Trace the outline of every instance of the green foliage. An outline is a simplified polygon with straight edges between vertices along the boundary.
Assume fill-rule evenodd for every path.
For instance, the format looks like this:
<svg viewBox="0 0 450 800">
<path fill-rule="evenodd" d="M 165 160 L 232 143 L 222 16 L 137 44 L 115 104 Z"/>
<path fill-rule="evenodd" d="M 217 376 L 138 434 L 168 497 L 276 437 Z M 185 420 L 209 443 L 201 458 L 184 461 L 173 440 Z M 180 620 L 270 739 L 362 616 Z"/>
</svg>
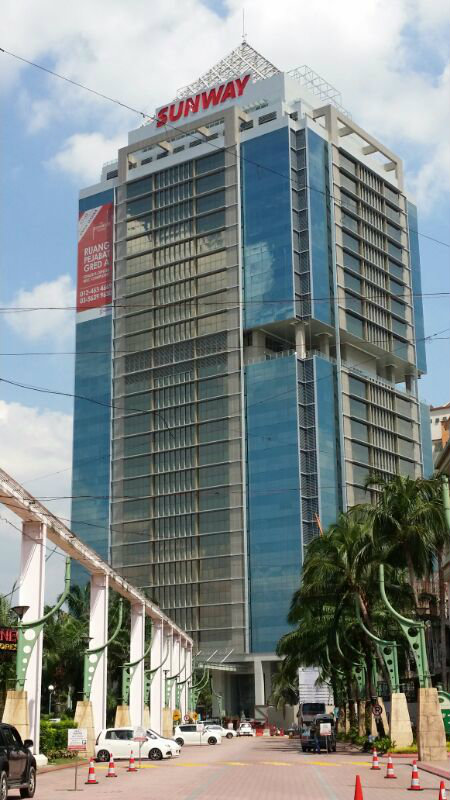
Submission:
<svg viewBox="0 0 450 800">
<path fill-rule="evenodd" d="M 55 755 L 56 751 L 61 752 L 67 752 L 68 728 L 77 728 L 77 723 L 72 719 L 64 719 L 57 723 L 52 723 L 45 719 L 41 719 L 40 746 L 41 751 L 50 758 L 50 752 L 53 758 L 67 756 Z"/>
</svg>

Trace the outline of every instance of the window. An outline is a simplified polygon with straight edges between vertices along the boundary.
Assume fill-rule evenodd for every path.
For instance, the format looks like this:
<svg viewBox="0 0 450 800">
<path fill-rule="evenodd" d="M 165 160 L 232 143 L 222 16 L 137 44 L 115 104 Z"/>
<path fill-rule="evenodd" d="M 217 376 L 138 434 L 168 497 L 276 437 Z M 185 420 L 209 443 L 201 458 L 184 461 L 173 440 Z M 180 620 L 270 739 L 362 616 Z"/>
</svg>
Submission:
<svg viewBox="0 0 450 800">
<path fill-rule="evenodd" d="M 387 235 L 394 239 L 398 242 L 401 242 L 402 233 L 400 229 L 388 223 L 387 222 L 386 229 Z"/>
<path fill-rule="evenodd" d="M 361 314 L 362 312 L 362 303 L 361 299 L 345 291 L 345 304 L 346 308 Z M 362 321 L 361 323 L 361 333 L 356 334 L 362 336 Z M 347 325 L 348 329 L 350 327 Z"/>
<path fill-rule="evenodd" d="M 369 464 L 369 448 L 365 445 L 354 442 L 352 444 L 352 456 L 355 460 L 363 462 L 365 464 Z"/>
<path fill-rule="evenodd" d="M 367 478 L 369 474 L 369 470 L 363 467 L 353 464 L 353 478 L 354 482 L 359 484 L 364 485 Z"/>
<path fill-rule="evenodd" d="M 400 262 L 402 259 L 402 248 L 396 245 L 390 241 L 388 241 L 388 247 L 387 247 L 389 255 L 393 257 L 393 258 L 397 258 Z"/>
<path fill-rule="evenodd" d="M 152 176 L 145 178 L 141 180 L 136 181 L 127 184 L 126 189 L 126 195 L 127 199 L 151 192 L 152 190 Z"/>
<path fill-rule="evenodd" d="M 409 458 L 414 459 L 414 442 L 399 438 L 398 441 L 398 451 L 399 455 Z"/>
<path fill-rule="evenodd" d="M 355 252 L 359 252 L 359 241 L 354 237 L 344 231 L 342 235 L 343 237 L 343 245 L 351 250 Z"/>
<path fill-rule="evenodd" d="M 213 229 L 220 228 L 225 226 L 225 211 L 219 211 L 202 217 L 198 217 L 196 221 L 197 229 L 197 233 L 204 233 Z"/>
<path fill-rule="evenodd" d="M 397 412 L 406 416 L 409 417 L 411 416 L 411 403 L 404 399 L 397 396 L 395 400 L 395 407 Z"/>
<path fill-rule="evenodd" d="M 203 273 L 211 271 L 226 266 L 226 251 L 221 251 L 213 254 L 202 256 L 197 259 L 197 267 L 198 273 Z"/>
<path fill-rule="evenodd" d="M 389 285 L 390 291 L 394 294 L 398 296 L 403 296 L 405 291 L 405 286 L 392 279 L 390 279 Z"/>
<path fill-rule="evenodd" d="M 354 193 L 355 194 L 357 194 L 357 185 L 356 181 L 350 178 L 346 175 L 342 173 L 341 174 L 341 187 L 350 191 Z"/>
<path fill-rule="evenodd" d="M 403 280 L 404 279 L 403 268 L 401 265 L 395 263 L 390 260 L 388 260 L 388 266 L 390 275 L 401 280 Z M 404 292 L 404 287 L 403 290 Z"/>
<path fill-rule="evenodd" d="M 350 393 L 362 398 L 366 399 L 366 384 L 362 381 L 349 375 L 349 389 Z"/>
<path fill-rule="evenodd" d="M 404 304 L 392 299 L 391 300 L 391 312 L 405 319 L 406 313 L 406 307 Z"/>
<path fill-rule="evenodd" d="M 199 465 L 205 465 L 227 461 L 229 457 L 228 446 L 228 442 L 221 442 L 221 443 L 204 446 L 199 446 Z"/>
<path fill-rule="evenodd" d="M 368 414 L 368 409 L 366 404 L 354 399 L 355 398 L 350 398 L 350 415 L 361 418 L 367 420 Z"/>
<path fill-rule="evenodd" d="M 368 427 L 367 425 L 352 419 L 351 422 L 351 433 L 353 438 L 368 442 Z"/>
<path fill-rule="evenodd" d="M 198 198 L 196 208 L 198 214 L 209 211 L 213 209 L 219 208 L 225 205 L 225 191 L 224 190 Z"/>
<path fill-rule="evenodd" d="M 347 272 L 344 272 L 344 281 L 345 287 L 353 290 L 361 294 L 361 280 L 358 278 Z"/>
<path fill-rule="evenodd" d="M 127 237 L 134 236 L 150 231 L 152 228 L 152 214 L 147 216 L 138 218 L 133 220 L 126 223 L 126 233 Z"/>
<path fill-rule="evenodd" d="M 400 321 L 395 318 L 392 318 L 392 329 L 395 334 L 402 336 L 406 338 L 407 336 L 407 327 L 406 323 Z"/>
<path fill-rule="evenodd" d="M 358 220 L 344 212 L 342 212 L 342 224 L 346 227 L 353 231 L 353 232 L 358 233 Z"/>
<path fill-rule="evenodd" d="M 386 203 L 385 211 L 388 218 L 400 224 L 401 218 L 400 212 L 396 209 Z"/>
<path fill-rule="evenodd" d="M 342 168 L 354 175 L 356 175 L 356 163 L 348 158 L 341 152 L 340 155 L 340 164 Z"/>
<path fill-rule="evenodd" d="M 361 263 L 359 259 L 344 250 L 343 255 L 343 260 L 344 266 L 356 272 L 361 273 Z"/>
<path fill-rule="evenodd" d="M 220 151 L 203 158 L 196 161 L 196 173 L 197 175 L 217 169 L 225 166 L 225 158 L 224 151 Z"/>
<path fill-rule="evenodd" d="M 126 214 L 127 218 L 128 218 L 150 211 L 152 208 L 152 198 L 153 197 L 149 196 L 144 198 L 130 202 L 126 203 Z"/>
<path fill-rule="evenodd" d="M 363 324 L 362 320 L 358 318 L 347 312 L 346 317 L 347 324 L 346 326 L 348 331 L 354 335 L 358 337 L 363 338 Z"/>
<path fill-rule="evenodd" d="M 414 463 L 405 460 L 401 458 L 399 460 L 399 471 L 400 475 L 402 475 L 413 478 L 415 477 L 415 467 Z"/>
<path fill-rule="evenodd" d="M 386 199 L 395 204 L 398 206 L 399 204 L 399 194 L 386 185 L 385 184 L 384 191 Z"/>
<path fill-rule="evenodd" d="M 342 191 L 341 192 L 341 206 L 354 212 L 357 213 L 358 208 L 358 204 L 356 200 L 355 200 L 349 195 Z M 356 184 L 352 180 L 351 183 Z"/>
<path fill-rule="evenodd" d="M 196 191 L 197 195 L 202 193 L 207 192 L 225 185 L 225 171 L 220 172 L 197 179 L 196 184 Z"/>
</svg>

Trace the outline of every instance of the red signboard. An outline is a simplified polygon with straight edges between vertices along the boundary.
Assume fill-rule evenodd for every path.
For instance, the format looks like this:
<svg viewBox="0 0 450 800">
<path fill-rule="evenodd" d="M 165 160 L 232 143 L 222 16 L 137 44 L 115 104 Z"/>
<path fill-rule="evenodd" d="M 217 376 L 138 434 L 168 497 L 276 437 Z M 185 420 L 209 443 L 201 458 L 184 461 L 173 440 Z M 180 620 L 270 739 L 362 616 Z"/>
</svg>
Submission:
<svg viewBox="0 0 450 800">
<path fill-rule="evenodd" d="M 9 627 L 0 627 L 0 653 L 13 652 L 17 652 L 17 646 L 18 634 L 17 629 Z"/>
<path fill-rule="evenodd" d="M 177 101 L 167 106 L 160 108 L 157 112 L 157 121 L 156 126 L 160 127 L 164 125 L 168 122 L 175 122 L 183 117 L 187 117 L 200 111 L 215 107 L 230 99 L 234 99 L 242 96 L 250 78 L 250 74 L 246 74 L 245 76 L 231 80 L 217 87 L 206 90 L 199 93 L 193 97 Z"/>
<path fill-rule="evenodd" d="M 98 308 L 111 303 L 112 297 L 113 226 L 114 208 L 113 203 L 108 203 L 80 213 L 78 231 L 77 305 L 77 311 Z"/>
</svg>

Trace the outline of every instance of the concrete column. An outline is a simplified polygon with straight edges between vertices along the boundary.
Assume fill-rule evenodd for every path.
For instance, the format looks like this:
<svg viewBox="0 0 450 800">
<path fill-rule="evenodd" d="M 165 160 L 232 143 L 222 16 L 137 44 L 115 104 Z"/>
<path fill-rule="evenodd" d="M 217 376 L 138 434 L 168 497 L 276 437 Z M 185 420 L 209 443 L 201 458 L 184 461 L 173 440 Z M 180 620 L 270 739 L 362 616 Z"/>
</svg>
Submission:
<svg viewBox="0 0 450 800">
<path fill-rule="evenodd" d="M 418 701 L 417 739 L 419 760 L 426 762 L 440 761 L 447 762 L 446 739 L 443 718 L 440 707 L 437 689 L 433 688 L 420 688 Z"/>
<path fill-rule="evenodd" d="M 254 664 L 255 700 L 255 706 L 261 705 L 265 705 L 264 675 L 262 661 L 261 659 L 255 659 Z"/>
<path fill-rule="evenodd" d="M 319 334 L 319 348 L 321 353 L 327 357 L 331 356 L 330 355 L 330 334 L 326 333 Z"/>
<path fill-rule="evenodd" d="M 395 366 L 391 364 L 387 364 L 385 368 L 385 372 L 386 378 L 391 383 L 395 384 Z"/>
<path fill-rule="evenodd" d="M 103 645 L 108 640 L 108 597 L 109 591 L 108 578 L 101 574 L 93 574 L 91 577 L 89 634 L 91 638 L 89 648 L 94 649 Z M 97 736 L 106 723 L 107 677 L 107 649 L 100 656 L 92 683 L 90 698 L 92 706 L 94 729 Z"/>
<path fill-rule="evenodd" d="M 299 322 L 295 327 L 295 347 L 297 355 L 302 359 L 306 358 L 306 332 L 305 323 Z"/>
<path fill-rule="evenodd" d="M 150 695 L 150 716 L 151 728 L 160 735 L 162 728 L 163 684 L 163 673 L 161 667 L 153 676 Z M 163 659 L 163 623 L 153 620 L 151 654 L 151 669 L 154 669 L 160 665 Z"/>
<path fill-rule="evenodd" d="M 143 718 L 144 696 L 144 660 L 135 668 L 131 668 L 131 673 L 129 704 L 131 723 L 133 727 L 141 726 Z M 143 657 L 145 643 L 145 608 L 143 604 L 139 603 L 131 605 L 130 655 L 130 662 L 133 662 Z"/>
<path fill-rule="evenodd" d="M 44 609 L 45 575 L 45 550 L 47 538 L 45 525 L 37 522 L 22 522 L 20 581 L 17 605 L 28 605 L 30 609 L 23 615 L 23 622 L 31 622 L 43 617 Z M 42 670 L 43 632 L 40 633 L 30 658 L 26 675 L 25 688 L 28 706 L 29 737 L 34 741 L 33 749 L 35 754 L 39 753 L 41 688 Z M 25 639 L 32 633 L 25 632 Z"/>
<path fill-rule="evenodd" d="M 174 634 L 173 639 L 173 654 L 172 675 L 176 675 L 180 670 L 182 665 L 181 652 L 181 640 L 179 635 Z M 176 683 L 179 679 L 179 676 L 173 683 L 171 689 L 169 701 L 169 707 L 175 709 L 176 699 Z"/>
</svg>

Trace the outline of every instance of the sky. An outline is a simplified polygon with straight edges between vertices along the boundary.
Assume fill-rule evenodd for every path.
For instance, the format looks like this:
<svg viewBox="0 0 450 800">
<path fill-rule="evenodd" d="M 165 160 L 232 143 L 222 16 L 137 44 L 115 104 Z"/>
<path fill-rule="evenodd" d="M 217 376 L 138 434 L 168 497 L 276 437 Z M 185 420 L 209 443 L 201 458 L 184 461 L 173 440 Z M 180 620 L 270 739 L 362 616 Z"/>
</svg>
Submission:
<svg viewBox="0 0 450 800">
<path fill-rule="evenodd" d="M 311 5 L 294 0 L 245 0 L 245 32 L 249 43 L 282 71 L 307 64 L 341 92 L 343 104 L 359 124 L 404 158 L 407 193 L 418 203 L 425 333 L 433 337 L 427 345 L 428 373 L 420 382 L 421 399 L 437 406 L 450 400 L 450 358 L 449 179 L 450 175 L 449 100 L 450 70 L 448 40 L 450 10 L 447 0 L 340 0 L 317 0 Z M 98 182 L 102 164 L 114 158 L 118 147 L 126 144 L 128 131 L 141 125 L 141 117 L 0 52 L 0 95 L 4 119 L 1 133 L 0 244 L 0 378 L 71 395 L 74 377 L 74 286 L 76 266 L 77 208 L 79 188 Z M 138 0 L 80 0 L 73 4 L 50 0 L 3 0 L 0 47 L 150 114 L 241 43 L 243 4 L 237 0 L 166 0 L 165 4 Z M 0 382 L 0 465 L 39 498 L 58 514 L 69 519 L 73 398 L 8 385 Z M 9 593 L 18 572 L 19 533 L 0 506 L 0 593 Z M 63 558 L 48 551 L 48 600 L 62 590 Z M 52 306 L 55 310 L 24 310 Z"/>
</svg>

